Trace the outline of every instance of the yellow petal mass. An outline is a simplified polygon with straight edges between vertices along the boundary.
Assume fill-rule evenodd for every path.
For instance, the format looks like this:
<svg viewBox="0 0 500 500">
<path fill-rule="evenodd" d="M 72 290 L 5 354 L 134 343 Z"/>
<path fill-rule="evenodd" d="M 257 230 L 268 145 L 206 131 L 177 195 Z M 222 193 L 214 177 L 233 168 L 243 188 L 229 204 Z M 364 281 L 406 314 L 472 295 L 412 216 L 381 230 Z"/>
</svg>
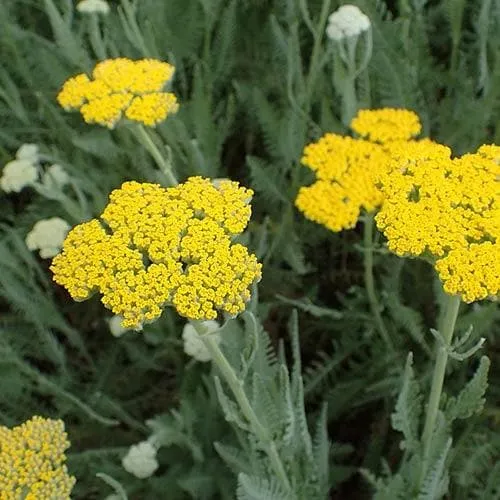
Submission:
<svg viewBox="0 0 500 500">
<path fill-rule="evenodd" d="M 147 183 L 127 182 L 111 193 L 109 203 L 101 215 L 101 221 L 96 219 L 76 226 L 68 235 L 63 245 L 62 253 L 55 257 L 51 267 L 56 282 L 65 287 L 75 300 L 84 300 L 96 292 L 102 294 L 102 303 L 114 313 L 123 317 L 122 327 L 140 329 L 143 323 L 157 319 L 166 305 L 173 305 L 180 314 L 191 319 L 215 319 L 220 311 L 235 315 L 243 311 L 250 296 L 249 287 L 261 278 L 261 264 L 244 246 L 232 243 L 232 237 L 245 229 L 251 213 L 248 201 L 253 193 L 234 182 L 224 181 L 215 186 L 208 178 L 192 177 L 182 184 L 169 188 Z"/>
</svg>

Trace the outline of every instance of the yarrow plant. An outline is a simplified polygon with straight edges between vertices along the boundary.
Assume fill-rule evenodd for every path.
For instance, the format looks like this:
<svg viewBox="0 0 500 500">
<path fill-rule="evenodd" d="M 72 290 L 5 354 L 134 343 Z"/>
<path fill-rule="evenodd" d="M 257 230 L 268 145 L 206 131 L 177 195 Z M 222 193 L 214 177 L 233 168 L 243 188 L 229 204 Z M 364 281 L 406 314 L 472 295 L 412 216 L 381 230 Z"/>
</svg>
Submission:
<svg viewBox="0 0 500 500">
<path fill-rule="evenodd" d="M 19 148 L 16 153 L 16 160 L 24 160 L 28 161 L 33 164 L 38 164 L 40 160 L 39 148 L 37 144 L 30 143 L 26 143 Z"/>
<path fill-rule="evenodd" d="M 75 483 L 75 478 L 69 475 L 65 462 L 66 458 L 64 452 L 70 445 L 64 430 L 64 423 L 60 420 L 53 420 L 35 416 L 26 422 L 11 429 L 0 425 L 0 500 L 7 500 L 19 499 L 32 500 L 68 499 Z"/>
<path fill-rule="evenodd" d="M 68 174 L 61 165 L 57 164 L 53 164 L 48 167 L 42 175 L 42 184 L 46 189 L 53 190 L 59 190 L 63 188 L 69 182 L 70 178 Z"/>
<path fill-rule="evenodd" d="M 351 129 L 361 137 L 357 138 L 330 133 L 325 134 L 320 140 L 305 147 L 301 162 L 316 173 L 317 181 L 311 185 L 300 188 L 295 203 L 297 207 L 308 219 L 321 224 L 332 231 L 337 232 L 354 227 L 364 212 L 365 266 L 365 283 L 371 306 L 380 332 L 387 344 L 391 344 L 389 337 L 380 315 L 374 288 L 372 268 L 373 264 L 373 216 L 383 204 L 386 196 L 380 186 L 380 180 L 390 167 L 392 158 L 404 154 L 414 157 L 449 157 L 451 153 L 448 147 L 438 145 L 427 139 L 417 140 L 413 139 L 421 130 L 419 118 L 413 111 L 402 109 L 385 108 L 376 110 L 360 110 L 351 122 Z"/>
<path fill-rule="evenodd" d="M 144 322 L 156 320 L 166 304 L 172 305 L 184 317 L 200 320 L 215 319 L 220 311 L 233 316 L 243 311 L 250 296 L 249 287 L 261 277 L 261 266 L 242 244 L 232 244 L 232 238 L 244 230 L 251 213 L 249 202 L 252 192 L 231 181 L 222 181 L 215 186 L 207 179 L 193 177 L 175 187 L 163 188 L 155 184 L 128 182 L 110 194 L 110 202 L 101 215 L 101 221 L 96 219 L 76 226 L 68 235 L 64 243 L 62 253 L 54 258 L 51 268 L 56 282 L 66 287 L 74 300 L 85 300 L 95 292 L 101 293 L 104 305 L 123 318 L 122 327 L 140 329 Z"/>
<path fill-rule="evenodd" d="M 164 90 L 172 78 L 175 70 L 173 66 L 165 62 L 153 59 L 132 60 L 125 58 L 103 60 L 96 65 L 90 77 L 83 73 L 66 80 L 57 97 L 59 103 L 66 111 L 79 110 L 85 121 L 90 124 L 95 123 L 113 129 L 122 120 L 136 126 L 130 129 L 139 141 L 152 156 L 164 175 L 167 183 L 173 186 L 178 183 L 170 162 L 162 153 L 146 128 L 153 128 L 177 112 L 179 106 L 175 94 Z"/>
<path fill-rule="evenodd" d="M 462 361 L 473 355 L 483 344 L 484 338 L 463 354 L 455 351 L 469 339 L 471 328 L 463 337 L 452 343 L 461 302 L 471 302 L 497 297 L 500 293 L 500 255 L 499 251 L 500 225 L 500 146 L 483 144 L 475 153 L 452 159 L 435 145 L 427 145 L 429 149 L 421 148 L 416 155 L 412 148 L 401 148 L 380 180 L 380 185 L 386 199 L 376 217 L 377 225 L 387 238 L 389 249 L 398 255 L 421 258 L 433 264 L 442 283 L 446 298 L 438 331 L 433 329 L 437 342 L 433 374 L 420 442 L 408 444 L 414 434 L 407 422 L 403 426 L 405 398 L 419 399 L 418 386 L 412 379 L 411 356 L 407 362 L 404 385 L 393 419 L 393 426 L 405 434 L 405 446 L 411 446 L 412 460 L 402 464 L 400 475 L 393 477 L 394 481 L 400 481 L 404 477 L 409 489 L 423 494 L 433 490 L 438 498 L 447 493 L 448 475 L 443 465 L 450 451 L 452 442 L 449 430 L 454 419 L 468 417 L 483 409 L 490 360 L 484 355 L 473 378 L 456 398 L 449 398 L 441 410 L 443 386 L 449 357 Z M 418 431 L 419 402 L 414 407 L 414 425 Z M 376 488 L 386 488 L 383 481 Z"/>
<path fill-rule="evenodd" d="M 443 284 L 444 291 L 448 294 L 443 322 L 439 333 L 437 353 L 422 439 L 423 444 L 422 469 L 423 476 L 429 466 L 429 456 L 437 420 L 447 361 L 450 354 L 455 325 L 461 301 L 470 302 L 498 296 L 500 292 L 500 196 L 499 181 L 500 147 L 493 145 L 482 145 L 476 153 L 452 159 L 447 156 L 432 153 L 412 157 L 407 150 L 395 157 L 390 167 L 379 181 L 387 199 L 376 217 L 377 224 L 388 240 L 388 247 L 399 256 L 421 257 L 433 264 Z M 482 339 L 470 353 L 475 352 L 482 344 Z"/>
<path fill-rule="evenodd" d="M 137 123 L 152 127 L 165 120 L 167 116 L 176 112 L 178 108 L 176 96 L 170 92 L 165 92 L 164 88 L 171 79 L 174 72 L 174 67 L 168 63 L 152 59 L 144 59 L 135 61 L 125 58 L 118 58 L 102 61 L 96 65 L 90 78 L 85 74 L 79 74 L 66 81 L 57 97 L 59 104 L 66 110 L 79 110 L 87 124 L 95 123 L 113 129 L 122 117 Z"/>
<path fill-rule="evenodd" d="M 317 179 L 312 186 L 300 188 L 295 204 L 309 218 L 336 232 L 353 227 L 364 210 L 365 226 L 365 277 L 367 293 L 381 334 L 387 340 L 387 332 L 379 313 L 373 285 L 371 249 L 373 218 L 387 239 L 389 249 L 401 257 L 420 257 L 431 263 L 437 272 L 447 296 L 446 304 L 439 331 L 433 331 L 438 340 L 434 369 L 420 445 L 413 449 L 418 471 L 410 488 L 423 494 L 436 478 L 445 482 L 445 477 L 438 476 L 435 468 L 450 449 L 451 441 L 444 441 L 444 446 L 433 451 L 433 436 L 442 426 L 438 418 L 447 360 L 450 355 L 462 361 L 481 348 L 484 338 L 464 354 L 454 353 L 451 344 L 461 301 L 469 302 L 497 297 L 500 293 L 500 146 L 483 144 L 476 153 L 453 158 L 448 147 L 427 139 L 415 140 L 421 129 L 420 121 L 414 112 L 402 109 L 381 109 L 377 110 L 361 110 L 351 122 L 351 128 L 360 139 L 327 134 L 316 143 L 306 146 L 302 162 L 316 173 Z M 482 395 L 486 382 L 476 390 L 474 410 L 456 410 L 453 414 L 464 418 L 482 407 Z M 402 431 L 409 440 L 411 436 L 400 423 L 399 408 L 393 418 L 395 428 Z M 481 362 L 478 380 L 482 377 L 486 380 L 488 359 L 484 358 Z M 408 384 L 412 366 L 407 364 L 406 375 Z M 461 345 L 468 340 L 466 336 L 457 343 Z"/>
</svg>

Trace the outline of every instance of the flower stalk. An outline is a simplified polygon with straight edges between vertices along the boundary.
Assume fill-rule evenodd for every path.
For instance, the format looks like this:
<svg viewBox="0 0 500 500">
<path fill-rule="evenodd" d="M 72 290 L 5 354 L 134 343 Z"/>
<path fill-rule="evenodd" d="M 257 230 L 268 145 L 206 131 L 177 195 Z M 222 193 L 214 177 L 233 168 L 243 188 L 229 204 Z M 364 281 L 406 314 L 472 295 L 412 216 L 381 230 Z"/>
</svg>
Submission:
<svg viewBox="0 0 500 500">
<path fill-rule="evenodd" d="M 164 157 L 146 130 L 142 125 L 137 125 L 134 129 L 136 132 L 136 136 L 142 145 L 144 146 L 154 159 L 161 171 L 165 176 L 167 180 L 168 186 L 176 186 L 178 183 L 177 179 L 173 171 L 172 165 L 170 160 Z"/>
<path fill-rule="evenodd" d="M 394 347 L 380 313 L 380 305 L 377 298 L 374 281 L 373 270 L 373 231 L 374 221 L 373 214 L 367 214 L 364 220 L 364 270 L 365 286 L 371 310 L 374 317 L 377 328 L 385 344 L 390 351 L 394 351 Z"/>
<path fill-rule="evenodd" d="M 191 322 L 202 339 L 211 356 L 212 360 L 217 366 L 224 379 L 229 386 L 243 414 L 249 423 L 253 433 L 259 440 L 261 445 L 268 456 L 274 471 L 286 491 L 291 491 L 291 485 L 280 457 L 277 451 L 275 442 L 271 439 L 268 429 L 261 423 L 245 393 L 243 386 L 243 381 L 238 378 L 234 370 L 222 352 L 215 337 L 208 333 L 200 321 L 195 321 L 191 320 Z"/>
<path fill-rule="evenodd" d="M 422 438 L 424 465 L 428 457 L 434 429 L 439 409 L 449 350 L 451 343 L 461 300 L 459 296 L 455 295 L 447 295 L 447 301 L 445 307 L 445 311 L 442 323 L 442 343 L 438 343 L 431 388 Z"/>
<path fill-rule="evenodd" d="M 106 49 L 102 37 L 101 30 L 99 25 L 99 21 L 98 14 L 92 13 L 89 20 L 89 29 L 90 41 L 93 49 L 96 54 L 100 60 L 104 60 L 107 58 Z"/>
</svg>

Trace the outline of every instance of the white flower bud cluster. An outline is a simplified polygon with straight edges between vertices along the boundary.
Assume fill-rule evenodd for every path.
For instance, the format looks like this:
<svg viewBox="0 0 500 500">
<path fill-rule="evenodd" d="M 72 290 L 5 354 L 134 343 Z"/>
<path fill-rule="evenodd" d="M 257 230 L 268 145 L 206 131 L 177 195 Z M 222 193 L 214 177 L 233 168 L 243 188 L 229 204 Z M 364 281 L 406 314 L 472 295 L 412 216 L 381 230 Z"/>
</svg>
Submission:
<svg viewBox="0 0 500 500">
<path fill-rule="evenodd" d="M 186 354 L 201 362 L 207 362 L 211 360 L 211 356 L 199 334 L 191 323 L 186 323 L 183 330 L 182 337 L 184 341 L 184 350 Z M 213 332 L 220 328 L 220 326 L 215 320 L 202 321 L 202 326 L 206 329 L 207 333 Z M 219 334 L 212 334 L 218 343 L 221 339 Z"/>
<path fill-rule="evenodd" d="M 41 178 L 41 185 L 39 179 L 41 168 L 40 164 L 41 158 L 39 154 L 39 150 L 37 144 L 23 144 L 16 153 L 16 158 L 5 165 L 0 178 L 0 187 L 5 193 L 15 192 L 19 193 L 24 187 L 33 186 L 43 194 L 42 189 L 57 192 L 61 190 L 69 181 L 69 176 L 62 166 L 54 164 L 45 169 Z"/>
<path fill-rule="evenodd" d="M 115 315 L 108 320 L 108 325 L 111 333 L 114 337 L 118 338 L 120 337 L 129 330 L 121 326 L 121 325 L 123 319 L 120 315 Z"/>
<path fill-rule="evenodd" d="M 26 237 L 25 242 L 27 246 L 30 250 L 39 250 L 40 258 L 52 258 L 60 252 L 63 242 L 71 226 L 64 220 L 58 217 L 52 217 L 54 218 L 45 219 L 38 221 L 33 227 Z"/>
<path fill-rule="evenodd" d="M 371 24 L 370 20 L 357 6 L 347 4 L 349 5 L 343 5 L 329 16 L 329 22 L 326 31 L 328 38 L 335 41 L 340 41 L 346 38 L 358 36 L 362 33 L 370 29 Z"/>
<path fill-rule="evenodd" d="M 122 460 L 122 464 L 125 470 L 138 478 L 143 479 L 151 476 L 159 466 L 156 456 L 157 450 L 155 446 L 148 441 L 144 441 L 132 446 L 131 446 L 127 454 Z"/>
<path fill-rule="evenodd" d="M 81 13 L 88 13 L 92 14 L 93 13 L 108 14 L 110 10 L 108 3 L 104 0 L 80 0 L 76 7 L 77 10 Z"/>
<path fill-rule="evenodd" d="M 48 189 L 55 190 L 59 190 L 65 185 L 69 182 L 69 176 L 62 166 L 58 164 L 53 164 L 47 168 L 42 177 L 42 182 L 44 186 Z"/>
<path fill-rule="evenodd" d="M 0 186 L 3 191 L 7 193 L 12 192 L 19 192 L 25 187 L 33 184 L 37 181 L 39 173 L 38 170 L 39 159 L 38 152 L 38 146 L 34 144 L 23 144 L 16 153 L 16 159 L 7 163 L 2 170 L 2 175 L 0 179 Z"/>
</svg>

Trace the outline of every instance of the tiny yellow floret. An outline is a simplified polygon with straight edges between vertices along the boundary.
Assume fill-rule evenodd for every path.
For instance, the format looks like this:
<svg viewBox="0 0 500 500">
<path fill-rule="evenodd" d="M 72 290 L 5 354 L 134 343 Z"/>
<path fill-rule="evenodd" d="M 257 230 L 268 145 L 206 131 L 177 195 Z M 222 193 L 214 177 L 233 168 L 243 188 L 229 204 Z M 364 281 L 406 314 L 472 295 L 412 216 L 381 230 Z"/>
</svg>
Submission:
<svg viewBox="0 0 500 500">
<path fill-rule="evenodd" d="M 65 463 L 66 457 L 64 453 L 70 444 L 64 431 L 64 423 L 60 420 L 51 420 L 39 416 L 35 416 L 26 422 L 12 429 L 0 426 L 0 500 L 39 500 L 68 499 L 75 483 L 75 478 L 69 475 Z"/>
</svg>

